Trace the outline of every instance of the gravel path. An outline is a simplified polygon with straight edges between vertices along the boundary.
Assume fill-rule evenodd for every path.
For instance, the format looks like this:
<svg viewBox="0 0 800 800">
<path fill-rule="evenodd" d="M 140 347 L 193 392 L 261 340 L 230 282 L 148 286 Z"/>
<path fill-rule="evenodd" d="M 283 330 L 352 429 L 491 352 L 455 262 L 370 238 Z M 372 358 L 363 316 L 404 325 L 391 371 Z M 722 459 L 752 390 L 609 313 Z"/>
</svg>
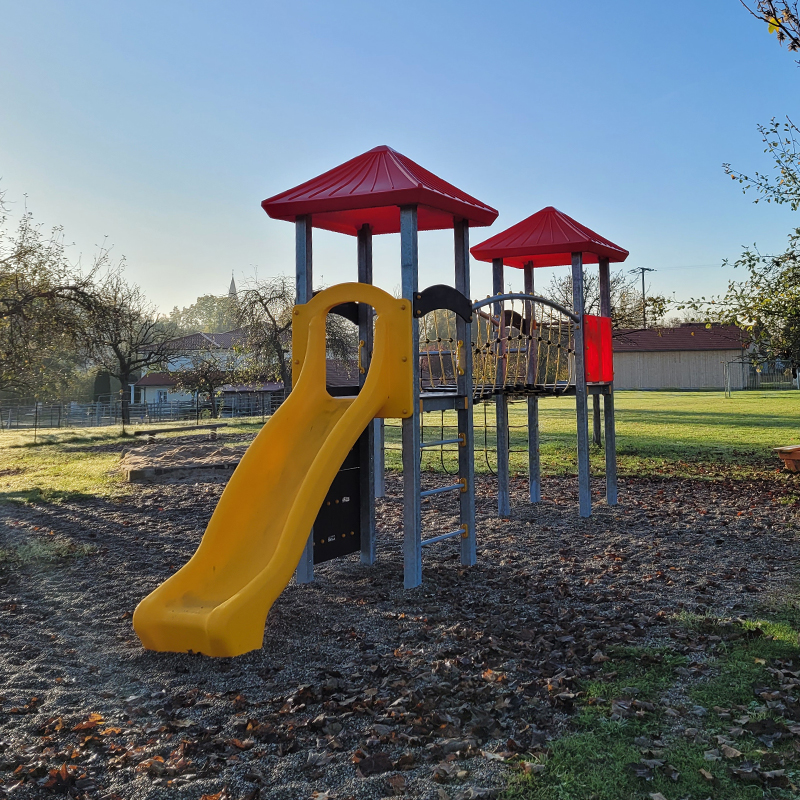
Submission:
<svg viewBox="0 0 800 800">
<path fill-rule="evenodd" d="M 542 747 L 567 726 L 577 681 L 599 669 L 607 646 L 654 640 L 665 632 L 670 616 L 680 609 L 738 615 L 790 587 L 800 553 L 793 507 L 779 503 L 770 482 L 630 481 L 622 484 L 617 509 L 599 503 L 591 520 L 579 520 L 574 479 L 547 479 L 545 503 L 529 506 L 523 481 L 512 484 L 513 517 L 496 519 L 491 481 L 478 479 L 479 563 L 475 568 L 461 568 L 453 540 L 426 550 L 422 588 L 403 591 L 400 480 L 390 475 L 387 498 L 379 503 L 379 562 L 374 568 L 361 567 L 354 558 L 323 564 L 313 586 L 289 586 L 270 612 L 263 649 L 232 660 L 143 651 L 130 625 L 136 603 L 186 560 L 196 547 L 223 486 L 218 478 L 129 487 L 119 500 L 98 499 L 49 506 L 0 508 L 0 549 L 27 555 L 25 562 L 0 565 L 0 797 L 29 798 L 50 796 L 49 790 L 90 798 L 256 798 L 337 800 L 398 797 L 438 800 L 494 797 L 508 778 L 505 756 Z M 426 529 L 451 529 L 456 519 L 454 500 L 438 495 L 425 506 Z"/>
</svg>

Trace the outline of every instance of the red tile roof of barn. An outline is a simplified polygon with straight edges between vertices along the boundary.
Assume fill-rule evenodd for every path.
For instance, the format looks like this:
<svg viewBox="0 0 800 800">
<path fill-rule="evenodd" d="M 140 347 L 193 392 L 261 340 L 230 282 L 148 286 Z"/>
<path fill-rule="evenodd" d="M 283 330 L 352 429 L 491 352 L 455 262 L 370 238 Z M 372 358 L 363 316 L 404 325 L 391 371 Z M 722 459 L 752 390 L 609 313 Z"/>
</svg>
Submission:
<svg viewBox="0 0 800 800">
<path fill-rule="evenodd" d="M 489 262 L 502 257 L 504 265 L 523 268 L 528 261 L 536 267 L 571 265 L 571 253 L 582 252 L 584 263 L 597 263 L 599 257 L 606 257 L 612 262 L 623 262 L 630 253 L 557 209 L 549 206 L 483 242 L 472 247 L 470 252 L 476 260 Z"/>
<path fill-rule="evenodd" d="M 317 177 L 263 201 L 261 205 L 270 217 L 293 222 L 298 216 L 312 215 L 312 226 L 355 236 L 363 224 L 371 224 L 374 234 L 397 233 L 400 229 L 399 205 L 418 205 L 418 230 L 452 229 L 454 217 L 469 220 L 471 227 L 491 225 L 498 215 L 497 211 L 430 172 L 400 153 L 385 145 L 375 148 Z"/>
<path fill-rule="evenodd" d="M 644 330 L 615 330 L 613 336 L 613 349 L 615 353 L 628 352 L 688 351 L 708 351 L 743 350 L 747 348 L 746 333 L 735 326 L 714 325 L 709 328 L 703 323 L 685 323 L 676 328 L 652 328 Z"/>
</svg>

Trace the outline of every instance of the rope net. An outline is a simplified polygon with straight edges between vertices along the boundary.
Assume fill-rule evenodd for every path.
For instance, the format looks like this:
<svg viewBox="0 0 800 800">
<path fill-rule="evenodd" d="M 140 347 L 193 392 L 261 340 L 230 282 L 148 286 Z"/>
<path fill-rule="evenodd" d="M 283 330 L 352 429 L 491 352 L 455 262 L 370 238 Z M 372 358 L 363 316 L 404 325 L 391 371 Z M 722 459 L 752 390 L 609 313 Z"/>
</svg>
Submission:
<svg viewBox="0 0 800 800">
<path fill-rule="evenodd" d="M 475 310 L 470 333 L 473 362 L 473 389 L 475 402 L 502 392 L 510 395 L 543 394 L 560 395 L 575 385 L 575 371 L 573 322 L 565 312 L 532 296 L 523 299 L 509 298 L 498 301 L 488 300 Z M 455 313 L 445 310 L 434 310 L 420 320 L 420 391 L 452 391 L 455 387 L 464 344 L 456 338 Z"/>
</svg>

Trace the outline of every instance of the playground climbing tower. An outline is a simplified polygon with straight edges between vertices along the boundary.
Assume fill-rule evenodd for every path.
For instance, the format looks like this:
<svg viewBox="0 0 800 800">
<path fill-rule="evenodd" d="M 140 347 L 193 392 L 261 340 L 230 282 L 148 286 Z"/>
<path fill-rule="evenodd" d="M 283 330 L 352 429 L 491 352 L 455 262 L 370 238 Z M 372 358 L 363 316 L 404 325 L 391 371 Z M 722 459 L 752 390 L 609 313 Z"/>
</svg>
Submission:
<svg viewBox="0 0 800 800">
<path fill-rule="evenodd" d="M 420 291 L 418 280 L 418 232 L 453 228 L 454 234 L 454 285 L 463 298 L 470 298 L 469 228 L 493 224 L 498 212 L 445 181 L 394 150 L 382 145 L 317 177 L 264 201 L 261 205 L 271 218 L 294 222 L 296 230 L 296 282 L 298 303 L 307 303 L 313 296 L 312 229 L 319 228 L 349 235 L 357 238 L 358 282 L 372 283 L 372 236 L 399 232 L 402 297 L 407 299 L 414 310 L 412 337 L 413 365 L 413 404 L 402 424 L 404 513 L 404 581 L 407 588 L 420 585 L 422 578 L 422 547 L 453 537 L 461 538 L 461 564 L 472 565 L 476 562 L 472 402 L 472 356 L 469 309 L 456 317 L 456 332 L 462 364 L 451 392 L 428 392 L 420 390 L 419 319 L 436 307 L 437 298 L 447 298 L 447 287 L 431 287 L 437 291 Z M 459 458 L 458 484 L 422 493 L 420 482 L 420 450 L 435 443 L 421 441 L 420 414 L 443 409 L 456 409 L 458 422 Z M 380 425 L 369 425 L 360 441 L 361 561 L 369 565 L 375 561 L 374 474 L 375 440 L 382 435 Z M 428 493 L 455 490 L 460 496 L 460 526 L 456 530 L 423 537 L 420 502 Z M 372 346 L 372 308 L 358 303 L 357 312 L 363 367 L 368 370 Z M 314 537 L 312 532 L 298 566 L 297 579 L 301 582 L 313 581 Z"/>
<path fill-rule="evenodd" d="M 504 294 L 504 267 L 508 266 L 524 270 L 524 297 L 531 307 L 542 300 L 534 295 L 534 270 L 542 267 L 571 266 L 574 330 L 571 344 L 567 341 L 566 350 L 574 359 L 574 391 L 576 399 L 579 500 L 580 516 L 591 516 L 591 497 L 589 463 L 588 397 L 593 396 L 593 431 L 595 443 L 600 444 L 600 413 L 599 398 L 603 397 L 604 411 L 606 477 L 606 498 L 609 505 L 617 504 L 617 488 L 613 380 L 610 357 L 611 331 L 610 262 L 624 262 L 629 252 L 552 207 L 547 207 L 472 248 L 474 259 L 492 264 L 495 315 L 501 329 L 497 336 L 500 343 L 509 339 L 504 331 L 509 315 L 502 305 Z M 498 447 L 498 511 L 502 517 L 510 514 L 508 436 L 508 401 L 515 395 L 527 395 L 528 415 L 530 502 L 541 501 L 541 483 L 539 471 L 539 395 L 565 393 L 556 380 L 551 387 L 546 380 L 538 390 L 535 382 L 518 388 L 503 376 L 503 390 L 495 394 Z M 599 264 L 600 317 L 586 315 L 584 307 L 584 264 Z M 505 370 L 509 362 L 506 358 L 502 364 Z"/>
</svg>

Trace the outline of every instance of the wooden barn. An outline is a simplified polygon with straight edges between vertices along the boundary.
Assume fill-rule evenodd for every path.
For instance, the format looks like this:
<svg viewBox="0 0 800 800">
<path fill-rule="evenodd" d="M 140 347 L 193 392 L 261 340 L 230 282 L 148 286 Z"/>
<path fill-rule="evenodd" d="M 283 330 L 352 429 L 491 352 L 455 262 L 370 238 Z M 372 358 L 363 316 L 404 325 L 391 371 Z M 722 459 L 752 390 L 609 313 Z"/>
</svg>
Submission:
<svg viewBox="0 0 800 800">
<path fill-rule="evenodd" d="M 678 390 L 725 389 L 726 368 L 730 375 L 730 390 L 746 388 L 749 369 L 744 363 L 748 347 L 745 333 L 735 326 L 713 325 L 709 327 L 702 323 L 684 323 L 677 327 L 636 330 L 618 330 L 614 332 L 614 387 L 618 390 Z"/>
</svg>

